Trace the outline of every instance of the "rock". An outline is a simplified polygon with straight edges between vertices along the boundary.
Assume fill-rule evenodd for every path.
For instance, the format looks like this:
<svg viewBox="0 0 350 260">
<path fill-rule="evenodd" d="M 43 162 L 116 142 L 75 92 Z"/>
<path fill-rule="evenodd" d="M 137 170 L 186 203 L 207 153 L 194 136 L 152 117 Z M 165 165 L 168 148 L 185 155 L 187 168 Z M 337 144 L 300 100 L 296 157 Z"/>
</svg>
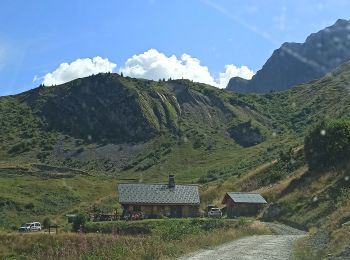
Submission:
<svg viewBox="0 0 350 260">
<path fill-rule="evenodd" d="M 350 226 L 350 221 L 348 221 L 344 223 L 343 222 L 342 226 Z"/>
<path fill-rule="evenodd" d="M 266 221 L 272 221 L 277 219 L 281 212 L 282 208 L 282 206 L 278 204 L 270 204 L 268 208 L 266 208 L 263 214 L 263 219 Z"/>
</svg>

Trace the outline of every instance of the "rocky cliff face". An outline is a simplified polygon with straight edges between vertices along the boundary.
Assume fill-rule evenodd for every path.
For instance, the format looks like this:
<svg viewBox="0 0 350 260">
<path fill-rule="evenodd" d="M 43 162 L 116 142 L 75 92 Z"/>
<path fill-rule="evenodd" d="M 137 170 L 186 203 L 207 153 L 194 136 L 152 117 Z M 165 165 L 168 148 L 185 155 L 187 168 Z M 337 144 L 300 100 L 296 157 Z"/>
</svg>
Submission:
<svg viewBox="0 0 350 260">
<path fill-rule="evenodd" d="M 321 77 L 346 61 L 350 60 L 350 21 L 346 20 L 338 20 L 335 24 L 309 36 L 304 43 L 285 43 L 278 49 L 274 51 L 272 55 L 251 80 L 246 80 L 236 77 L 231 79 L 227 87 L 228 90 L 243 93 L 266 93 L 272 91 L 279 91 L 287 89 L 298 84 L 317 79 Z"/>
</svg>

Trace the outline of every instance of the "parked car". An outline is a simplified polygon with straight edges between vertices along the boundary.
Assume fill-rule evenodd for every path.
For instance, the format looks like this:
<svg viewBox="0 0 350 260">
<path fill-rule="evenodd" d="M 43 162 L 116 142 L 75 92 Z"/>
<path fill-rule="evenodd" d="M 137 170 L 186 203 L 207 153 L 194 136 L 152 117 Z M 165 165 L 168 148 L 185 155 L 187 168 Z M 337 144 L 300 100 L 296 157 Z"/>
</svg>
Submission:
<svg viewBox="0 0 350 260">
<path fill-rule="evenodd" d="M 208 217 L 212 217 L 221 218 L 222 216 L 222 211 L 218 208 L 211 208 L 208 212 Z"/>
<path fill-rule="evenodd" d="M 20 228 L 19 229 L 20 232 L 26 232 L 41 231 L 42 227 L 41 228 L 41 223 L 39 222 L 30 222 L 32 223 L 28 223 L 22 224 Z"/>
<path fill-rule="evenodd" d="M 134 220 L 141 220 L 145 217 L 144 216 L 143 212 L 133 212 L 132 216 L 131 214 L 131 219 Z"/>
<path fill-rule="evenodd" d="M 140 220 L 144 219 L 144 215 L 143 212 L 130 212 L 126 213 L 123 217 L 124 220 Z"/>
</svg>

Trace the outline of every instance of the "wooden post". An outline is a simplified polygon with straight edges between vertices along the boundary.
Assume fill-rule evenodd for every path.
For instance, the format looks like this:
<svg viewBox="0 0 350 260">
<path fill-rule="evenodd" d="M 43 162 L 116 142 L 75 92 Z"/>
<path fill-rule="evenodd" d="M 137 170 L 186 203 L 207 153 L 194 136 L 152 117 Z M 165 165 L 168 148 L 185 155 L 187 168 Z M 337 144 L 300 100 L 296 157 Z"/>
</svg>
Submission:
<svg viewBox="0 0 350 260">
<path fill-rule="evenodd" d="M 58 227 L 60 227 L 56 224 L 54 225 L 50 225 L 49 228 L 49 234 L 51 234 L 51 228 L 54 228 L 56 230 L 56 234 L 58 234 Z"/>
</svg>

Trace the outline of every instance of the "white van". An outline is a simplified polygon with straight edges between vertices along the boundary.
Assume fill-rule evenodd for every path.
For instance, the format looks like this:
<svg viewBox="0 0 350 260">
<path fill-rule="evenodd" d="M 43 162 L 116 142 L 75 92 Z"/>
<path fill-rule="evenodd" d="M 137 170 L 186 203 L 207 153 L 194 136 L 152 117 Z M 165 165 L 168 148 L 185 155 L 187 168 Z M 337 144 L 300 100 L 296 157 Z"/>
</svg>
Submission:
<svg viewBox="0 0 350 260">
<path fill-rule="evenodd" d="M 22 224 L 20 228 L 19 229 L 20 232 L 28 232 L 37 231 L 41 231 L 42 227 L 41 228 L 41 223 L 39 222 L 32 222 L 30 223 Z"/>
</svg>

